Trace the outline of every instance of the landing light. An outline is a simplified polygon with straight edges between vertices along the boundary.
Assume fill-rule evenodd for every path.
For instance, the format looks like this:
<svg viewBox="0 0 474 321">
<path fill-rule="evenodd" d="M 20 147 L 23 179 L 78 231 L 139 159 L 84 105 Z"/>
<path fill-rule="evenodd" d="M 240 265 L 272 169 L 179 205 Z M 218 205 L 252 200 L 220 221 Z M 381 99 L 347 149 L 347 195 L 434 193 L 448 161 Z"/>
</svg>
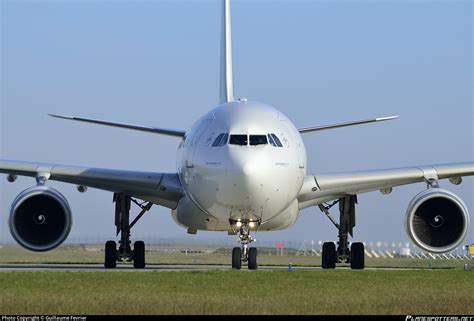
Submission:
<svg viewBox="0 0 474 321">
<path fill-rule="evenodd" d="M 256 224 L 254 223 L 256 222 L 250 222 L 249 225 L 250 228 L 254 228 Z"/>
<path fill-rule="evenodd" d="M 239 220 L 236 224 L 236 227 L 240 228 L 242 225 L 242 224 Z"/>
</svg>

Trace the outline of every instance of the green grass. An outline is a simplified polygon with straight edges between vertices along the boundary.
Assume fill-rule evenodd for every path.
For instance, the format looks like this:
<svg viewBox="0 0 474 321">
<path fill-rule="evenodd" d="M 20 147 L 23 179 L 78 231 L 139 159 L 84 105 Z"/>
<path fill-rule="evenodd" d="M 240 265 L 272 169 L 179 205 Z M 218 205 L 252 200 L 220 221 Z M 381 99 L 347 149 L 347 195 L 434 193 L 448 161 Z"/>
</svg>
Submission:
<svg viewBox="0 0 474 321">
<path fill-rule="evenodd" d="M 175 272 L 149 272 L 145 273 L 123 272 L 0 272 L 0 314 L 192 314 L 463 314 L 474 314 L 474 272 L 460 269 L 426 269 L 422 270 L 356 270 L 276 271 L 254 271 L 242 270 Z"/>
</svg>

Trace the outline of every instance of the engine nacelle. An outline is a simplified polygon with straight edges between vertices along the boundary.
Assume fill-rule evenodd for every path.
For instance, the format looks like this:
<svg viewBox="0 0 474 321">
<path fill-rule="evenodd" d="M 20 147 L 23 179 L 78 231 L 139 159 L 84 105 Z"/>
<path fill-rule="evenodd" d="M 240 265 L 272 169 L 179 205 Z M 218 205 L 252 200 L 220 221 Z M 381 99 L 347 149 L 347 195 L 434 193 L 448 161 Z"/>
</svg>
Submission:
<svg viewBox="0 0 474 321">
<path fill-rule="evenodd" d="M 408 234 L 414 243 L 421 248 L 427 251 L 435 253 L 442 253 L 450 251 L 456 248 L 463 240 L 467 234 L 469 226 L 469 213 L 465 204 L 458 196 L 451 192 L 438 188 L 431 188 L 415 196 L 409 204 L 406 215 L 405 227 Z"/>
<path fill-rule="evenodd" d="M 9 222 L 10 230 L 13 237 L 20 245 L 27 249 L 34 251 L 48 251 L 53 249 L 60 245 L 68 236 L 72 226 L 72 215 L 70 207 L 65 197 L 55 189 L 44 186 L 34 186 L 20 193 L 14 201 L 11 207 Z"/>
</svg>

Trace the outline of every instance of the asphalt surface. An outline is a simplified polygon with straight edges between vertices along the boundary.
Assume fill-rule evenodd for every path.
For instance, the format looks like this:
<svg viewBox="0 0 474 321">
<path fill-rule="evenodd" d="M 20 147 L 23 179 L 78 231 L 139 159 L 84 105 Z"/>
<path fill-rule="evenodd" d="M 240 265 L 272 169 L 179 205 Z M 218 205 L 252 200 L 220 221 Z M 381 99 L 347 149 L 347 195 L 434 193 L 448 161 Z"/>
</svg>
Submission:
<svg viewBox="0 0 474 321">
<path fill-rule="evenodd" d="M 231 269 L 230 265 L 165 265 L 149 264 L 143 269 L 134 269 L 132 264 L 117 264 L 116 269 L 105 269 L 102 264 L 0 264 L 0 272 L 13 271 L 91 271 L 95 272 L 102 271 L 107 272 L 111 271 L 130 272 L 137 271 L 141 272 L 152 271 L 188 271 L 221 270 L 227 270 Z M 287 270 L 289 266 L 259 266 L 258 268 L 262 270 Z M 317 270 L 322 269 L 319 267 L 291 267 L 294 269 Z M 242 270 L 246 270 L 246 267 L 242 266 Z"/>
<path fill-rule="evenodd" d="M 105 269 L 102 264 L 12 264 L 0 264 L 0 272 L 20 271 L 25 272 L 50 271 L 56 271 L 60 272 L 65 271 L 69 271 L 112 272 L 159 272 L 182 271 L 194 271 L 217 270 L 229 270 L 231 269 L 230 265 L 167 265 L 149 264 L 143 269 L 134 269 L 132 264 L 117 264 L 116 269 Z M 289 266 L 259 266 L 258 270 L 288 270 Z M 297 270 L 322 270 L 322 267 L 312 267 L 292 266 L 292 269 Z M 375 268 L 371 267 L 365 269 L 376 270 L 411 270 L 413 269 L 395 268 Z M 337 267 L 337 269 L 351 269 L 347 267 Z M 242 270 L 249 270 L 244 266 L 242 266 Z"/>
</svg>

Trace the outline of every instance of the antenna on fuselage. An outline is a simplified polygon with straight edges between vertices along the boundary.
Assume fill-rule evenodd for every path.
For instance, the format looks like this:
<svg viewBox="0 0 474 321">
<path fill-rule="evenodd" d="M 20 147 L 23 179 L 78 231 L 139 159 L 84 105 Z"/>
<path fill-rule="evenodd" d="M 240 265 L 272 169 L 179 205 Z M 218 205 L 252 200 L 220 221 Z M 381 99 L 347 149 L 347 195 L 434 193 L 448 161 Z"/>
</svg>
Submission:
<svg viewBox="0 0 474 321">
<path fill-rule="evenodd" d="M 220 104 L 229 102 L 234 101 L 233 88 L 232 56 L 231 31 L 230 4 L 230 0 L 222 0 L 222 14 L 221 37 L 221 55 L 220 78 Z"/>
</svg>

